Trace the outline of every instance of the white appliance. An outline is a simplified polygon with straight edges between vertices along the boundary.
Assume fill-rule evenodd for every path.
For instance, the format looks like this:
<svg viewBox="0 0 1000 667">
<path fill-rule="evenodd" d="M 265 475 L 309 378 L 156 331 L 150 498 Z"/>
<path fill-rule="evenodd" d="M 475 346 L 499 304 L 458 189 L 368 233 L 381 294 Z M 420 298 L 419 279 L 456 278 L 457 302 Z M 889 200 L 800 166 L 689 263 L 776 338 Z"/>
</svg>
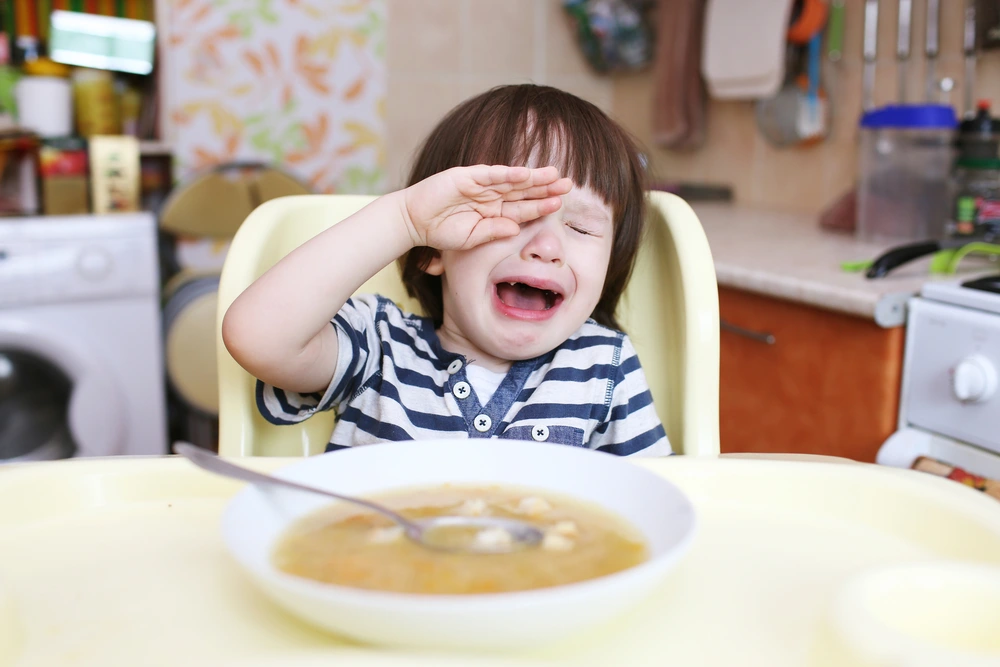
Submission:
<svg viewBox="0 0 1000 667">
<path fill-rule="evenodd" d="M 159 300 L 158 259 L 155 220 L 151 214 L 119 214 L 103 216 L 59 216 L 0 220 L 0 461 L 128 454 L 167 454 L 166 424 Z"/>
<path fill-rule="evenodd" d="M 909 468 L 918 456 L 928 456 L 984 477 L 1000 480 L 1000 316 L 1000 274 L 944 283 L 928 283 L 909 304 L 899 423 L 899 430 L 884 443 L 877 456 L 877 463 Z"/>
</svg>

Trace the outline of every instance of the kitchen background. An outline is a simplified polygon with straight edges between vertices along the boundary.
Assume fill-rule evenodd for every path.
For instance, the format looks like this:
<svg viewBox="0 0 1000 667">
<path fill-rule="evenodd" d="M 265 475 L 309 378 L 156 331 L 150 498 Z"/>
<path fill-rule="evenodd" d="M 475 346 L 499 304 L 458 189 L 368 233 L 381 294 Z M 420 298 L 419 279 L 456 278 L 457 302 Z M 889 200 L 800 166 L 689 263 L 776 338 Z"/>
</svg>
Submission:
<svg viewBox="0 0 1000 667">
<path fill-rule="evenodd" d="M 973 432 L 954 426 L 995 406 L 996 364 L 1000 362 L 1000 331 L 978 352 L 988 363 L 943 360 L 932 405 L 951 405 L 953 377 L 961 377 L 960 412 L 929 425 L 911 416 L 926 407 L 907 405 L 907 378 L 920 375 L 907 364 L 907 303 L 927 283 L 956 278 L 932 272 L 925 260 L 903 266 L 884 279 L 867 280 L 861 271 L 895 243 L 943 238 L 951 206 L 922 233 L 918 220 L 896 237 L 857 233 L 855 185 L 875 182 L 862 166 L 891 147 L 915 164 L 946 165 L 933 175 L 933 188 L 951 188 L 954 127 L 982 99 L 981 118 L 990 134 L 989 104 L 1000 105 L 1000 3 L 987 0 L 222 0 L 0 0 L 7 47 L 0 49 L 0 108 L 6 112 L 3 211 L 12 218 L 0 225 L 0 374 L 0 442 L 20 441 L 0 458 L 30 456 L 40 442 L 63 438 L 57 452 L 111 453 L 74 415 L 72 369 L 9 332 L 34 319 L 36 270 L 60 233 L 72 247 L 106 243 L 109 255 L 134 253 L 118 242 L 146 223 L 150 271 L 130 283 L 154 282 L 141 307 L 150 327 L 164 329 L 136 358 L 154 362 L 139 384 L 167 386 L 166 437 L 114 449 L 132 453 L 166 450 L 166 441 L 186 439 L 211 447 L 215 433 L 214 291 L 229 239 L 253 206 L 270 197 L 303 192 L 381 193 L 401 186 L 419 141 L 457 102 L 500 83 L 531 82 L 567 89 L 607 111 L 643 142 L 657 188 L 676 191 L 692 203 L 705 228 L 716 262 L 723 322 L 721 418 L 723 451 L 823 453 L 871 461 L 898 435 L 916 428 L 919 442 L 894 464 L 910 465 L 946 439 L 961 448 L 935 459 L 999 475 L 995 456 L 982 463 L 981 452 L 998 450 L 996 416 Z M 898 104 L 954 107 L 930 127 L 858 127 L 864 110 Z M 11 390 L 19 363 L 41 396 L 58 397 L 51 414 L 68 413 L 61 436 L 31 430 L 51 417 L 25 421 L 28 392 Z M 86 34 L 131 43 L 132 70 L 100 60 Z M 56 287 L 36 290 L 63 327 L 67 310 Z M 766 79 L 734 93 L 724 76 L 754 69 Z M 958 273 L 996 274 L 988 252 L 963 264 Z M 129 210 L 138 217 L 127 232 L 102 227 Z M 995 300 L 982 307 L 986 331 L 1000 320 Z M 866 71 L 874 76 L 870 104 L 862 98 Z M 907 182 L 902 199 L 916 197 L 922 186 Z M 601 61 L 599 46 L 614 46 L 612 62 Z M 107 382 L 126 383 L 124 370 Z M 111 300 L 117 286 L 97 295 Z"/>
<path fill-rule="evenodd" d="M 824 70 L 837 79 L 831 97 L 833 125 L 829 140 L 802 150 L 774 148 L 757 130 L 754 104 L 743 101 L 709 100 L 705 108 L 707 131 L 704 145 L 697 150 L 682 152 L 660 149 L 653 143 L 653 100 L 657 75 L 652 69 L 610 76 L 594 74 L 576 43 L 571 22 L 559 0 L 512 0 L 501 3 L 477 0 L 388 0 L 387 104 L 388 170 L 392 184 L 401 184 L 408 159 L 423 136 L 444 111 L 471 94 L 501 83 L 529 81 L 557 86 L 581 96 L 612 114 L 649 148 L 654 170 L 660 179 L 730 184 L 739 203 L 817 214 L 853 184 L 858 166 L 858 121 L 861 111 L 862 42 L 865 0 L 845 0 L 843 57 L 837 66 Z M 964 73 L 963 37 L 964 0 L 941 0 L 938 75 L 954 79 L 955 87 L 944 101 L 960 106 Z M 884 0 L 879 4 L 879 24 L 876 99 L 878 106 L 895 102 L 897 74 L 896 34 L 898 3 Z M 914 103 L 923 91 L 925 0 L 913 1 L 913 49 L 907 69 Z M 976 97 L 1000 102 L 1000 51 L 982 51 L 977 58 Z M 752 23 L 746 25 L 747 35 L 755 30 Z"/>
</svg>

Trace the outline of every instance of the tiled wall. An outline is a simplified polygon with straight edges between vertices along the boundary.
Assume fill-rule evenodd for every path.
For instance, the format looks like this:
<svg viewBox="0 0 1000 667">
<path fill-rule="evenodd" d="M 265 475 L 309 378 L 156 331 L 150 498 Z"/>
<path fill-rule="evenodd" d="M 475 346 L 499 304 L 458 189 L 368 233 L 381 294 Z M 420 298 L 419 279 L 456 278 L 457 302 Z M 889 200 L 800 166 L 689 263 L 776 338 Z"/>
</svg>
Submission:
<svg viewBox="0 0 1000 667">
<path fill-rule="evenodd" d="M 410 162 L 420 142 L 444 114 L 460 101 L 494 86 L 506 83 L 531 82 L 556 86 L 577 94 L 610 111 L 615 90 L 612 80 L 591 75 L 575 44 L 559 0 L 388 0 L 388 85 L 386 109 L 388 151 L 387 170 L 389 187 L 396 187 L 404 183 Z"/>
<path fill-rule="evenodd" d="M 837 68 L 825 63 L 824 75 L 833 75 L 823 84 L 831 87 L 834 121 L 831 137 L 824 143 L 808 148 L 773 148 L 756 129 L 753 104 L 745 102 L 712 102 L 708 109 L 708 142 L 701 150 L 688 154 L 652 149 L 653 166 L 662 178 L 726 182 L 735 188 L 737 199 L 746 204 L 816 213 L 850 187 L 856 176 L 857 123 L 861 110 L 862 39 L 864 0 L 846 0 L 844 57 Z M 962 53 L 962 23 L 965 0 L 941 0 L 940 51 L 937 67 L 937 77 L 951 76 L 958 84 L 952 92 L 950 102 L 960 108 L 964 63 Z M 650 141 L 652 77 L 647 73 L 616 80 L 613 110 L 622 122 L 644 142 Z M 896 102 L 897 81 L 895 49 L 898 2 L 881 0 L 880 7 L 875 100 L 876 105 Z M 913 0 L 912 54 L 907 69 L 909 102 L 923 101 L 925 73 L 923 55 L 926 0 Z M 976 82 L 976 98 L 993 100 L 995 114 L 1000 114 L 1000 53 L 994 51 L 980 56 Z"/>
<path fill-rule="evenodd" d="M 387 100 L 388 184 L 393 188 L 403 183 L 409 162 L 421 139 L 444 113 L 462 99 L 500 83 L 530 81 L 564 87 L 609 111 L 649 147 L 656 175 L 664 179 L 731 183 L 740 203 L 816 213 L 849 187 L 855 178 L 857 126 L 860 109 L 863 0 L 847 0 L 845 55 L 838 67 L 825 69 L 834 109 L 834 125 L 831 139 L 812 148 L 773 148 L 756 129 L 752 102 L 711 102 L 708 108 L 709 138 L 703 149 L 689 154 L 664 151 L 650 146 L 652 75 L 647 73 L 611 78 L 592 75 L 579 52 L 559 0 L 388 0 L 388 96 Z M 950 101 L 960 106 L 963 66 L 961 42 L 964 0 L 943 0 L 938 76 L 952 76 L 958 84 Z M 893 102 L 897 86 L 895 52 L 896 2 L 881 0 L 880 7 L 879 61 L 877 67 L 876 104 Z M 908 67 L 910 95 L 922 94 L 924 77 L 923 52 L 925 0 L 913 0 L 913 54 Z M 993 99 L 1000 114 L 1000 53 L 994 51 L 981 57 L 977 77 L 977 98 Z"/>
</svg>

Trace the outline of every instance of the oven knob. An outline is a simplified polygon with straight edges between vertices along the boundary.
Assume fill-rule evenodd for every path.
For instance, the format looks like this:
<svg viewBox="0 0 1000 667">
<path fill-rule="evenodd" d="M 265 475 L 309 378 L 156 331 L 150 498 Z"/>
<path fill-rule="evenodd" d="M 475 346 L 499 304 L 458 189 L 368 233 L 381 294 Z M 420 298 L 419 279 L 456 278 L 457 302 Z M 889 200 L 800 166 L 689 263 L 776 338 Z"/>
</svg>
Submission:
<svg viewBox="0 0 1000 667">
<path fill-rule="evenodd" d="M 973 355 L 964 359 L 957 364 L 953 371 L 952 381 L 954 394 L 960 401 L 972 403 L 988 400 L 995 392 L 997 388 L 997 373 L 991 361 L 982 355 Z"/>
</svg>

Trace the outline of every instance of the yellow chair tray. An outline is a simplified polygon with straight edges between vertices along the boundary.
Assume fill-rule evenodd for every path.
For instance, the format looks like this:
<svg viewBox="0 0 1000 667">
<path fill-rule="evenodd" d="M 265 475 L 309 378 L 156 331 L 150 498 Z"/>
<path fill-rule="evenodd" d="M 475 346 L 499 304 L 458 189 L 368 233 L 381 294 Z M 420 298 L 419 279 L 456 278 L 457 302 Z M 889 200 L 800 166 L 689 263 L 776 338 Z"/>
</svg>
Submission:
<svg viewBox="0 0 1000 667">
<path fill-rule="evenodd" d="M 260 595 L 225 552 L 219 532 L 220 513 L 240 484 L 209 476 L 179 458 L 87 459 L 0 468 L 0 664 L 20 667 L 178 665 L 315 667 L 334 665 L 380 667 L 481 665 L 485 666 L 752 665 L 811 667 L 858 663 L 834 625 L 832 611 L 840 593 L 880 566 L 927 562 L 931 572 L 954 561 L 1000 566 L 1000 503 L 953 482 L 911 471 L 814 461 L 673 458 L 637 462 L 671 479 L 690 495 L 699 513 L 699 532 L 691 552 L 666 585 L 640 607 L 586 635 L 530 652 L 505 655 L 418 654 L 350 644 L 301 624 Z M 282 466 L 282 459 L 246 459 L 262 471 Z"/>
</svg>

